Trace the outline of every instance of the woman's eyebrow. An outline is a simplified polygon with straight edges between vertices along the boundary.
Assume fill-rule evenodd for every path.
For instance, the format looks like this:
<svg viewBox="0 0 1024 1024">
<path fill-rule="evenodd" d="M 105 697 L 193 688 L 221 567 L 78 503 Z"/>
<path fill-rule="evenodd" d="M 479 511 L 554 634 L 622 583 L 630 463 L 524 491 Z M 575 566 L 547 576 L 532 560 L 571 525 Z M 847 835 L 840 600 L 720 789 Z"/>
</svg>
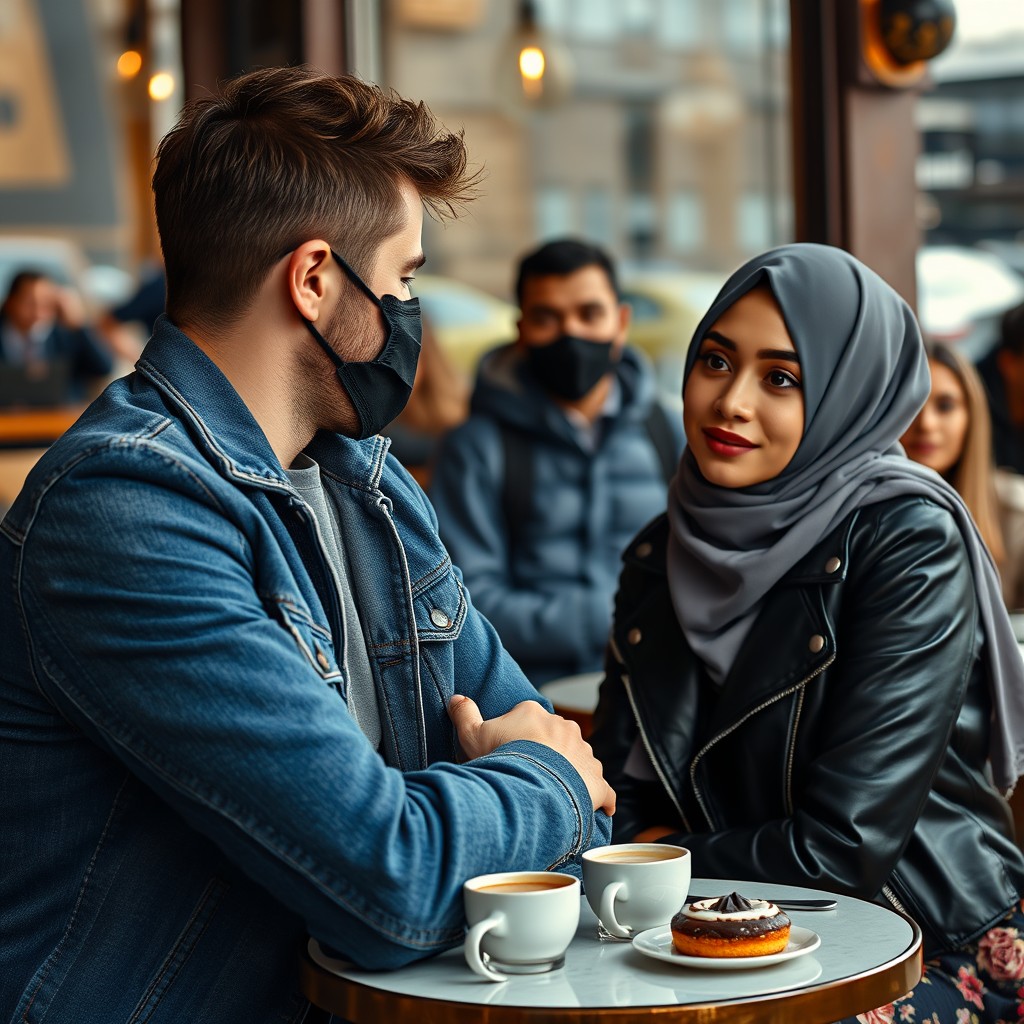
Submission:
<svg viewBox="0 0 1024 1024">
<path fill-rule="evenodd" d="M 758 359 L 776 359 L 791 362 L 799 365 L 800 361 L 797 352 L 790 350 L 761 349 L 756 353 Z M 737 351 L 737 344 L 716 330 L 708 331 L 703 340 L 712 340 L 732 351 Z"/>
</svg>

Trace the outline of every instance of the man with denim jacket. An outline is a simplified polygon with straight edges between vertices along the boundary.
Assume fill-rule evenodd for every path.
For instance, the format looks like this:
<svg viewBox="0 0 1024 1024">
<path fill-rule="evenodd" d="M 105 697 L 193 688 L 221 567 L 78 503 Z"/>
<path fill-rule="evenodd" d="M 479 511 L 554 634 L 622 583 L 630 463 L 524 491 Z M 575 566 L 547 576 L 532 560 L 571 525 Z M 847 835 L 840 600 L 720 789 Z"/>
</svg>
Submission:
<svg viewBox="0 0 1024 1024">
<path fill-rule="evenodd" d="M 296 989 L 296 958 L 307 933 L 362 966 L 390 968 L 455 945 L 462 936 L 461 882 L 474 874 L 509 869 L 572 869 L 583 848 L 606 841 L 614 796 L 577 728 L 548 712 L 471 601 L 439 540 L 431 507 L 376 434 L 408 398 L 418 353 L 418 311 L 407 289 L 420 254 L 422 204 L 451 211 L 471 187 L 461 138 L 439 131 L 426 109 L 351 78 L 333 78 L 302 69 L 269 69 L 230 82 L 222 97 L 192 104 L 160 146 L 153 190 L 167 273 L 167 310 L 132 375 L 113 384 L 39 463 L 0 529 L 0 1020 L 270 1022 L 302 1019 L 307 1007 Z"/>
</svg>

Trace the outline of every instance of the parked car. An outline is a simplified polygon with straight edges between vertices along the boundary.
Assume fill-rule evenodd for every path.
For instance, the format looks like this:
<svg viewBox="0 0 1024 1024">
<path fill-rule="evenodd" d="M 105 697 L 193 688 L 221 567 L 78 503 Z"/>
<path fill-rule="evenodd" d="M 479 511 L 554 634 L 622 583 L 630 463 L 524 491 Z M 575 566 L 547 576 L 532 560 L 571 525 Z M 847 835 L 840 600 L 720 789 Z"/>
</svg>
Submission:
<svg viewBox="0 0 1024 1024">
<path fill-rule="evenodd" d="M 646 272 L 632 272 L 625 276 L 622 287 L 623 300 L 633 308 L 629 339 L 631 344 L 645 352 L 654 364 L 660 390 L 670 403 L 681 404 L 682 379 L 686 353 L 695 329 L 716 296 L 727 275 L 715 272 L 658 270 Z"/>
<path fill-rule="evenodd" d="M 994 254 L 966 247 L 950 246 L 928 246 L 920 249 L 917 254 L 918 316 L 924 335 L 928 338 L 955 346 L 975 362 L 983 357 L 998 341 L 1000 317 L 1007 309 L 1024 301 L 1024 280 Z"/>
<path fill-rule="evenodd" d="M 518 313 L 516 307 L 481 290 L 451 278 L 438 275 L 417 274 L 412 292 L 419 298 L 425 321 L 434 332 L 441 346 L 457 367 L 472 374 L 481 356 L 490 349 L 515 338 Z"/>
</svg>

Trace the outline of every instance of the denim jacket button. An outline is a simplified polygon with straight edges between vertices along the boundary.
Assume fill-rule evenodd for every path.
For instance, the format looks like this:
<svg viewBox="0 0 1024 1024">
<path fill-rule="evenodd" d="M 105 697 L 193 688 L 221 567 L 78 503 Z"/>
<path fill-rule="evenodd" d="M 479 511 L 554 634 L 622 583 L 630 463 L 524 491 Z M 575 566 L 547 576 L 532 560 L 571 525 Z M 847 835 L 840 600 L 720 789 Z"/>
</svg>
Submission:
<svg viewBox="0 0 1024 1024">
<path fill-rule="evenodd" d="M 817 633 L 811 637 L 808 645 L 811 652 L 817 654 L 825 647 L 825 638 Z"/>
<path fill-rule="evenodd" d="M 831 574 L 835 573 L 841 566 L 841 561 L 838 557 L 833 556 L 826 563 L 824 568 L 826 573 Z"/>
<path fill-rule="evenodd" d="M 317 649 L 316 654 L 316 659 L 321 668 L 326 671 L 329 667 L 329 663 L 328 659 L 322 650 Z"/>
<path fill-rule="evenodd" d="M 451 625 L 451 620 L 446 613 L 439 609 L 435 608 L 430 612 L 429 616 L 432 623 L 439 628 L 449 628 Z"/>
<path fill-rule="evenodd" d="M 627 641 L 632 645 L 636 645 L 640 643 L 642 639 L 642 631 L 638 628 L 632 628 L 627 635 Z"/>
</svg>

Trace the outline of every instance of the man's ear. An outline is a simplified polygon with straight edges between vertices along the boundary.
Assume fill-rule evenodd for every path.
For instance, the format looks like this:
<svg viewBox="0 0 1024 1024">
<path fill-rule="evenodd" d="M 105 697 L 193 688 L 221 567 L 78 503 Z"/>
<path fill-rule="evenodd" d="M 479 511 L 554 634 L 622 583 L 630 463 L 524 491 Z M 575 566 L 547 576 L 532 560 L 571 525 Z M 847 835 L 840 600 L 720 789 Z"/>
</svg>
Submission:
<svg viewBox="0 0 1024 1024">
<path fill-rule="evenodd" d="M 522 349 L 527 347 L 523 340 L 523 329 L 522 331 L 523 319 L 521 314 L 520 316 L 516 321 L 516 331 L 517 333 L 515 343 L 517 348 Z"/>
<path fill-rule="evenodd" d="M 617 347 L 621 347 L 627 342 L 629 329 L 632 317 L 632 307 L 627 303 L 620 303 L 618 307 L 618 316 L 619 324 L 615 339 Z"/>
<path fill-rule="evenodd" d="M 303 243 L 292 251 L 288 260 L 286 273 L 287 285 L 290 297 L 300 315 L 313 323 L 319 318 L 322 306 L 330 288 L 329 282 L 338 269 L 332 257 L 329 243 L 321 239 L 314 239 Z"/>
</svg>

